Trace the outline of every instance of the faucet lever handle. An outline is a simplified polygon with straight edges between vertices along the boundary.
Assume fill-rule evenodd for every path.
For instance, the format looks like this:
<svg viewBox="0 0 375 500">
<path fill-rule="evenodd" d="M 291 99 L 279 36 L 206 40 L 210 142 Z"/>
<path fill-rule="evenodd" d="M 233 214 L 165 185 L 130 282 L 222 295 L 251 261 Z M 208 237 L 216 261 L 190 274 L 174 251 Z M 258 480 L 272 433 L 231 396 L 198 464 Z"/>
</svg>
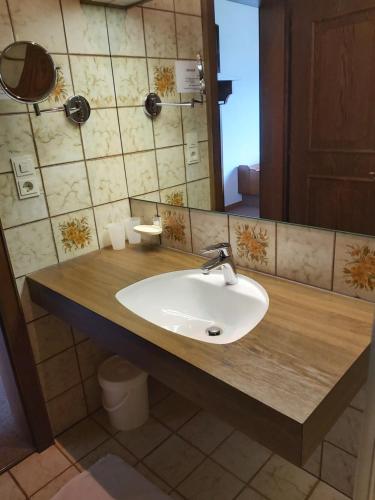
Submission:
<svg viewBox="0 0 375 500">
<path fill-rule="evenodd" d="M 220 253 L 221 251 L 226 255 L 230 255 L 231 253 L 231 247 L 230 243 L 228 243 L 222 242 L 224 243 L 219 243 L 212 245 L 208 246 L 199 252 L 200 255 L 207 255 L 216 252 Z"/>
</svg>

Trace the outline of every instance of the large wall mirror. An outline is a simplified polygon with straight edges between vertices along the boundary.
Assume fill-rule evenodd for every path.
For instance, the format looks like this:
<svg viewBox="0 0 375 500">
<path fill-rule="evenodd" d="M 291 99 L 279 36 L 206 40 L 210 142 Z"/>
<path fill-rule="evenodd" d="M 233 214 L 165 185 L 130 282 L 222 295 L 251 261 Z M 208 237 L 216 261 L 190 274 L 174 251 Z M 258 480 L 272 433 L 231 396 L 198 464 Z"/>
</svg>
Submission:
<svg viewBox="0 0 375 500">
<path fill-rule="evenodd" d="M 375 35 L 375 0 L 349 0 L 342 2 L 326 0 L 206 0 L 202 2 L 202 15 L 208 125 L 208 151 L 210 162 L 210 207 L 196 206 L 193 189 L 184 205 L 229 212 L 252 217 L 259 217 L 339 230 L 375 235 L 375 99 L 373 43 Z M 223 82 L 231 84 L 233 92 L 225 104 L 219 96 Z M 182 199 L 177 195 L 160 201 L 178 205 Z M 197 183 L 196 190 L 203 188 Z"/>
</svg>

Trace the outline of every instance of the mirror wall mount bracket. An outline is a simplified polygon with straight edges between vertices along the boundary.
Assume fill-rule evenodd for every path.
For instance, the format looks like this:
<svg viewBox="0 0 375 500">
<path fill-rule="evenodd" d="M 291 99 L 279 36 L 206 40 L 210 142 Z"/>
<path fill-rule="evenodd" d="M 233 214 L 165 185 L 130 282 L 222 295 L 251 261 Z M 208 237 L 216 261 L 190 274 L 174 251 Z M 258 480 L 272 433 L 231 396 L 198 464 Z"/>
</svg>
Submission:
<svg viewBox="0 0 375 500">
<path fill-rule="evenodd" d="M 34 110 L 37 116 L 41 116 L 41 113 L 47 113 L 63 111 L 65 112 L 66 117 L 75 123 L 85 123 L 88 119 L 91 113 L 90 105 L 86 98 L 78 95 L 68 98 L 67 102 L 63 106 L 41 110 L 38 103 L 33 103 Z"/>
<path fill-rule="evenodd" d="M 149 93 L 146 98 L 144 102 L 144 110 L 146 115 L 151 118 L 155 118 L 160 114 L 162 107 L 187 107 L 194 108 L 196 104 L 204 104 L 203 97 L 200 100 L 193 98 L 189 101 L 180 103 L 168 102 L 162 102 L 159 96 L 155 93 Z"/>
<path fill-rule="evenodd" d="M 168 102 L 162 102 L 159 96 L 155 93 L 149 93 L 146 98 L 144 102 L 144 110 L 146 115 L 151 118 L 156 118 L 160 114 L 162 107 L 187 107 L 194 108 L 196 104 L 204 104 L 205 85 L 204 74 L 204 70 L 203 61 L 199 52 L 196 57 L 196 68 L 198 72 L 199 84 L 200 95 L 200 99 L 193 98 L 189 101 L 180 103 Z"/>
</svg>

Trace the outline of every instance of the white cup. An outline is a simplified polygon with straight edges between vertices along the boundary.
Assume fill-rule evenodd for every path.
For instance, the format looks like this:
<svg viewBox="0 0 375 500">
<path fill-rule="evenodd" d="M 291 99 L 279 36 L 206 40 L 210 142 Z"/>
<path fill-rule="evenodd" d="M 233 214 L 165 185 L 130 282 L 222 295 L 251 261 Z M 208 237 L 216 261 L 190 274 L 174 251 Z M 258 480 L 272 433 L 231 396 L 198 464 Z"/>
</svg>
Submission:
<svg viewBox="0 0 375 500">
<path fill-rule="evenodd" d="M 109 234 L 112 246 L 114 250 L 120 250 L 125 248 L 125 226 L 124 222 L 117 222 L 115 223 L 111 223 L 106 226 L 107 229 Z"/>
<path fill-rule="evenodd" d="M 136 226 L 141 224 L 141 220 L 140 217 L 131 217 L 125 220 L 126 233 L 129 244 L 137 244 L 141 243 L 141 234 L 136 232 L 133 228 Z"/>
</svg>

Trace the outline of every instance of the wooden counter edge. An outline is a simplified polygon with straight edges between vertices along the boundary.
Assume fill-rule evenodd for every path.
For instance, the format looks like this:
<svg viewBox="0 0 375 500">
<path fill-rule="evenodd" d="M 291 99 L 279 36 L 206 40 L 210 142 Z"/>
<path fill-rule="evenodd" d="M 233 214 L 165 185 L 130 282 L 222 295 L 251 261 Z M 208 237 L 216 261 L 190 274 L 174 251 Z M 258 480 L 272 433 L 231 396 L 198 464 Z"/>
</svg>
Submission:
<svg viewBox="0 0 375 500">
<path fill-rule="evenodd" d="M 213 413 L 250 437 L 298 466 L 302 466 L 303 448 L 303 428 L 301 424 L 237 390 L 225 383 L 142 338 L 100 315 L 71 300 L 28 277 L 27 279 L 32 300 L 51 313 L 59 317 L 87 335 L 103 347 L 112 352 L 123 356 L 158 380 L 204 409 Z"/>
</svg>

